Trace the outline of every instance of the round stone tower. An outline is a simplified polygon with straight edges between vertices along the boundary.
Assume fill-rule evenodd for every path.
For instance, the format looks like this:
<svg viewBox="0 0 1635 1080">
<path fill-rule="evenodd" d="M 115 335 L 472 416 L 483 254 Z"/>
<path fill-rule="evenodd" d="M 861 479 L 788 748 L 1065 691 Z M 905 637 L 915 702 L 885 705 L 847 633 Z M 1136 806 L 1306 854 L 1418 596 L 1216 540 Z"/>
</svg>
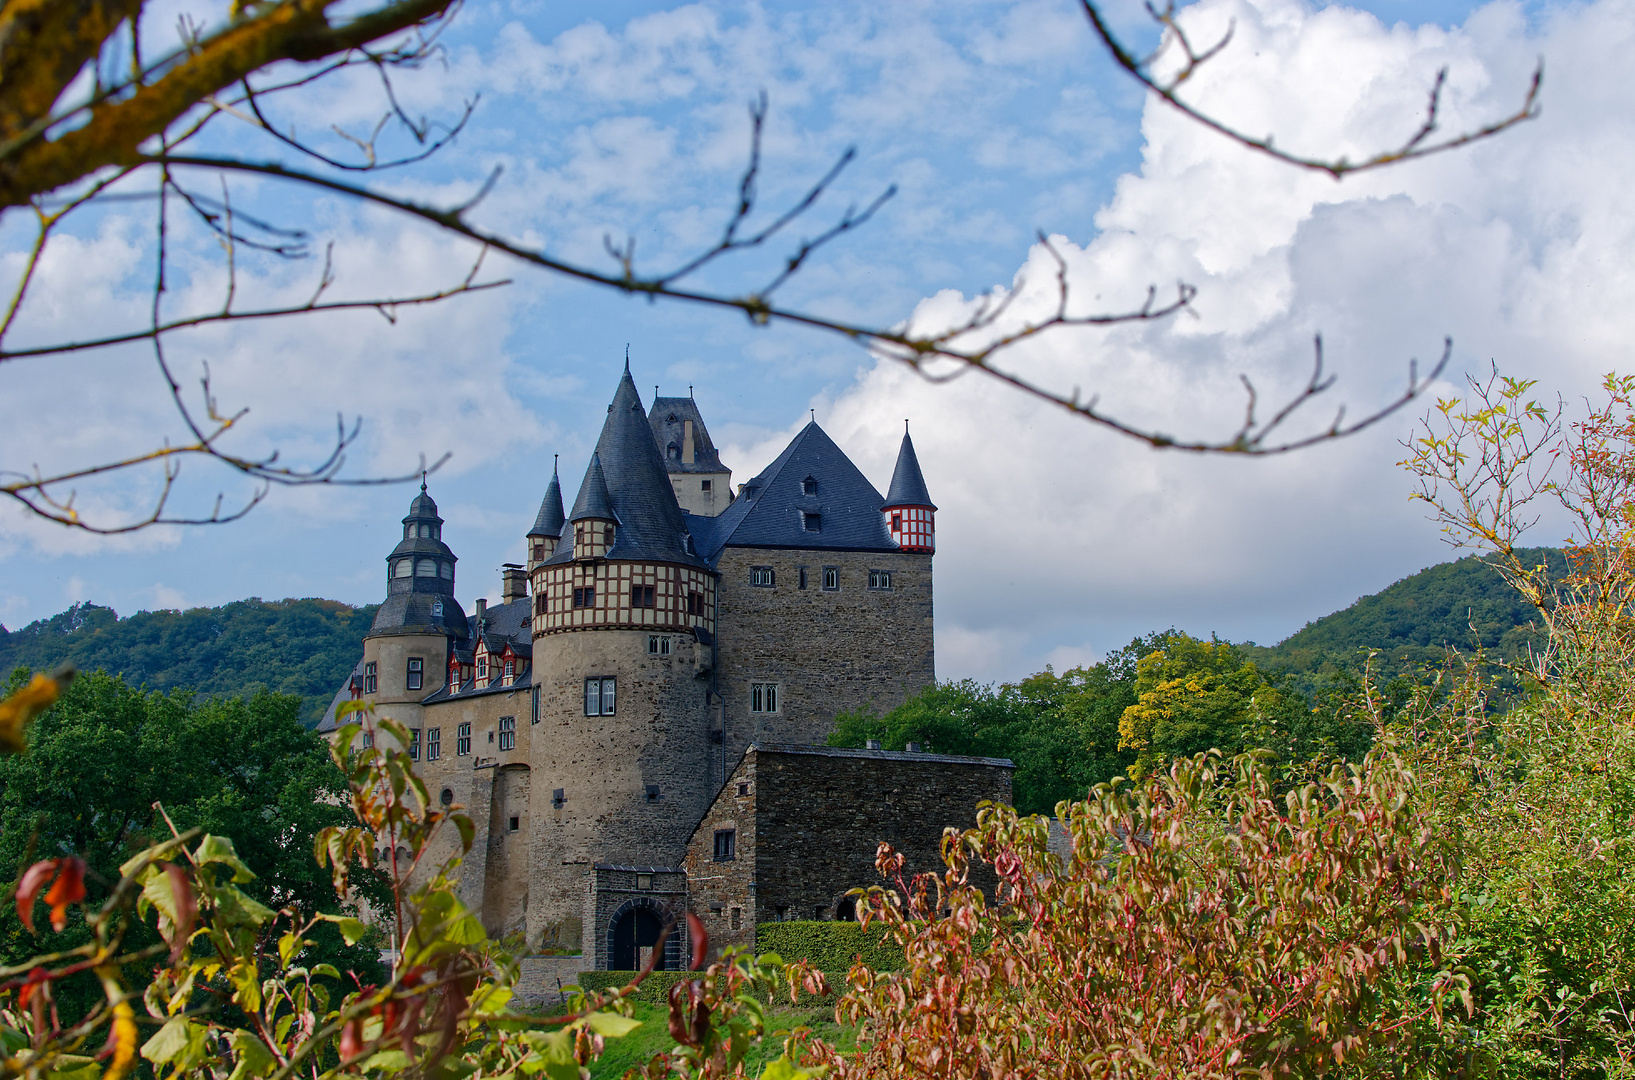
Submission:
<svg viewBox="0 0 1635 1080">
<path fill-rule="evenodd" d="M 588 961 L 611 931 L 597 867 L 675 868 L 682 866 L 688 838 L 715 793 L 710 786 L 709 669 L 712 658 L 715 575 L 696 550 L 627 366 L 565 527 L 549 556 L 531 567 L 533 593 L 533 678 L 539 689 L 539 717 L 530 745 L 532 838 L 527 929 L 529 941 L 581 939 Z"/>
</svg>

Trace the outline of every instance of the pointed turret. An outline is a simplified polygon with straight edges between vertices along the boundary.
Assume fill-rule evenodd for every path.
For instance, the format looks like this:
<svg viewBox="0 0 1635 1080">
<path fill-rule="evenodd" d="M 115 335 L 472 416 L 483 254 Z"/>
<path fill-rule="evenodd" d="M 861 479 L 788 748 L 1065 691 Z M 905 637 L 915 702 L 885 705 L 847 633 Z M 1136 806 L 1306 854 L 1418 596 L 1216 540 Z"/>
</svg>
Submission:
<svg viewBox="0 0 1635 1080">
<path fill-rule="evenodd" d="M 527 534 L 529 550 L 528 567 L 529 571 L 549 557 L 562 534 L 565 521 L 558 470 L 553 463 L 553 475 L 548 485 L 533 526 Z"/>
<path fill-rule="evenodd" d="M 905 421 L 905 432 L 894 471 L 882 511 L 893 539 L 903 550 L 933 552 L 935 547 L 934 516 L 937 508 L 930 498 Z"/>
<path fill-rule="evenodd" d="M 614 511 L 599 453 L 594 452 L 568 521 L 575 527 L 572 554 L 575 559 L 605 555 L 615 542 L 615 528 L 618 520 Z"/>
</svg>

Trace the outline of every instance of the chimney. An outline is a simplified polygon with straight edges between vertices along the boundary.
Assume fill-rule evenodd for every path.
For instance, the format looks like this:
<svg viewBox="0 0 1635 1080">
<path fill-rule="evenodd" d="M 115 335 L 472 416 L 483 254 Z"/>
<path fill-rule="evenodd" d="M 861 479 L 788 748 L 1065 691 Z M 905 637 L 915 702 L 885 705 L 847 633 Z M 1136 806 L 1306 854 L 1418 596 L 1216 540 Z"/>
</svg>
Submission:
<svg viewBox="0 0 1635 1080">
<path fill-rule="evenodd" d="M 916 741 L 911 741 L 906 744 L 906 752 L 913 753 L 918 753 L 922 752 L 922 744 Z"/>
<path fill-rule="evenodd" d="M 505 564 L 502 573 L 502 604 L 508 604 L 524 599 L 528 596 L 528 579 L 526 571 L 520 566 L 515 564 Z"/>
<path fill-rule="evenodd" d="M 486 619 L 486 614 L 487 602 L 486 598 L 478 597 L 475 602 L 475 613 L 476 619 L 480 621 Z"/>
<path fill-rule="evenodd" d="M 877 739 L 868 739 L 866 742 L 866 749 L 876 751 L 881 749 L 881 740 Z"/>
<path fill-rule="evenodd" d="M 694 425 L 692 419 L 685 419 L 684 424 L 684 433 L 682 445 L 682 463 L 691 464 L 695 462 L 695 448 Z"/>
</svg>

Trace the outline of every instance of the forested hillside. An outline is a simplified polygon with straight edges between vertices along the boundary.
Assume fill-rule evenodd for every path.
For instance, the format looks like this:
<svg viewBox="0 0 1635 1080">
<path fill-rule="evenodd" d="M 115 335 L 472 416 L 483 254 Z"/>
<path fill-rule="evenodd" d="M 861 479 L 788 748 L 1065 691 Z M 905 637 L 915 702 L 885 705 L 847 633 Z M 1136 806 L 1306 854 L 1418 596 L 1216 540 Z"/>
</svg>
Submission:
<svg viewBox="0 0 1635 1080">
<path fill-rule="evenodd" d="M 1425 569 L 1328 616 L 1313 621 L 1274 647 L 1249 650 L 1256 663 L 1273 670 L 1312 672 L 1354 667 L 1361 650 L 1380 649 L 1384 668 L 1398 671 L 1405 665 L 1440 662 L 1447 645 L 1471 652 L 1477 640 L 1496 659 L 1509 662 L 1521 659 L 1533 634 L 1534 609 L 1477 555 Z M 1549 568 L 1557 576 L 1565 573 L 1565 559 L 1559 548 L 1518 549 L 1518 556 Z"/>
<path fill-rule="evenodd" d="M 358 658 L 361 639 L 371 625 L 377 606 L 357 607 L 322 599 L 293 599 L 271 602 L 253 598 L 216 607 L 177 611 L 138 612 L 121 620 L 112 608 L 80 603 L 64 612 L 10 633 L 0 626 L 0 679 L 18 666 L 50 671 L 69 663 L 83 671 L 106 670 L 131 684 L 158 690 L 185 688 L 209 695 L 248 695 L 259 689 L 302 697 L 301 719 L 309 728 L 317 723 L 334 692 Z"/>
</svg>

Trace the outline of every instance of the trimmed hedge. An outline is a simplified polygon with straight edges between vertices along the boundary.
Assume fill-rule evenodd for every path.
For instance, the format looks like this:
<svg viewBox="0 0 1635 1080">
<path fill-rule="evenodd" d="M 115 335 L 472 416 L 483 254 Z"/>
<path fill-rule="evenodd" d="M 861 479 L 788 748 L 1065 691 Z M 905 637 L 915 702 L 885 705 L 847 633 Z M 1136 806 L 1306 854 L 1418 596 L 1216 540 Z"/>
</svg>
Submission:
<svg viewBox="0 0 1635 1080">
<path fill-rule="evenodd" d="M 667 1003 L 667 995 L 672 986 L 684 980 L 699 978 L 702 973 L 681 971 L 656 971 L 649 974 L 629 1000 L 662 1006 Z M 587 993 L 598 992 L 624 985 L 636 975 L 634 971 L 588 971 L 579 973 L 576 984 Z M 799 1001 L 812 1005 L 832 1005 L 847 988 L 846 970 L 823 972 L 830 987 L 830 993 L 815 996 L 802 991 Z M 787 987 L 781 983 L 779 989 L 770 996 L 787 1001 Z"/>
<path fill-rule="evenodd" d="M 884 926 L 876 924 L 865 931 L 858 923 L 847 921 L 789 921 L 756 924 L 756 953 L 777 953 L 786 963 L 803 959 L 824 972 L 846 972 L 857 957 L 874 970 L 895 970 L 903 965 L 902 947 L 887 934 Z"/>
</svg>

